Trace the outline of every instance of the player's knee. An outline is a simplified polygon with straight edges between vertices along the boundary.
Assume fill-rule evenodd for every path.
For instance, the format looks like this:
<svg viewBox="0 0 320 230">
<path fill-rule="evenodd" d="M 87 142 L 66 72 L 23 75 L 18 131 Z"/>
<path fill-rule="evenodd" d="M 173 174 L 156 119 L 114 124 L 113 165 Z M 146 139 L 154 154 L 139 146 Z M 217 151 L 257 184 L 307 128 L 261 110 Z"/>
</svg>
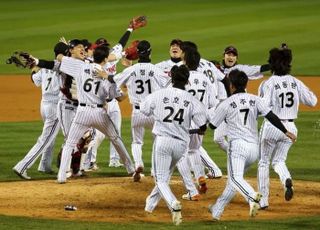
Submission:
<svg viewBox="0 0 320 230">
<path fill-rule="evenodd" d="M 261 159 L 258 163 L 258 167 L 260 168 L 264 168 L 269 167 L 270 163 L 270 161 L 262 160 Z"/>
</svg>

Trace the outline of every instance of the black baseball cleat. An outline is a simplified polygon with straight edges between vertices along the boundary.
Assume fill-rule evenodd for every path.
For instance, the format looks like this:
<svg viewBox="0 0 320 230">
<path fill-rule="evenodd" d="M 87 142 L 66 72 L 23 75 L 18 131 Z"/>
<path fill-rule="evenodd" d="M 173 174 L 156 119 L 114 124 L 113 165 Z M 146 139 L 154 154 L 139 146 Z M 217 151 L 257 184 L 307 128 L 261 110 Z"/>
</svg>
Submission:
<svg viewBox="0 0 320 230">
<path fill-rule="evenodd" d="M 285 187 L 285 199 L 286 201 L 290 201 L 292 199 L 293 195 L 293 188 L 292 181 L 289 177 L 287 180 L 286 178 Z"/>
</svg>

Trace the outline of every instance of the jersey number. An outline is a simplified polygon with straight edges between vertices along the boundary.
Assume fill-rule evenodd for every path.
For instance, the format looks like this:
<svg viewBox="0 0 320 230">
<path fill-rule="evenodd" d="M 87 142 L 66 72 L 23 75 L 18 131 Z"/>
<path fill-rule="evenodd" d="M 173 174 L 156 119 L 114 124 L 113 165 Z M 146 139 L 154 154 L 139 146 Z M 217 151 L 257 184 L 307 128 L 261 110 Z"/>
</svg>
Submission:
<svg viewBox="0 0 320 230">
<path fill-rule="evenodd" d="M 205 91 L 204 89 L 198 89 L 197 91 L 200 95 L 200 99 L 198 99 L 202 102 L 204 97 Z M 196 95 L 196 91 L 192 89 L 191 89 L 187 92 L 191 93 L 194 97 Z"/>
<path fill-rule="evenodd" d="M 137 89 L 136 93 L 139 94 L 140 94 L 144 93 L 145 89 L 144 85 L 147 85 L 148 93 L 151 94 L 151 83 L 150 79 L 144 82 L 141 80 L 136 80 L 135 82 L 137 85 Z"/>
<path fill-rule="evenodd" d="M 99 89 L 100 84 L 99 80 L 98 82 L 93 82 L 93 79 L 90 79 L 90 78 L 86 80 L 83 86 L 83 88 L 85 92 L 89 92 L 91 91 L 93 87 L 92 87 L 93 85 L 91 84 L 95 84 L 95 88 L 94 93 L 97 94 Z"/>
<path fill-rule="evenodd" d="M 45 91 L 47 91 L 49 87 L 52 80 L 51 76 L 50 78 L 47 79 L 48 81 L 47 85 L 45 89 Z"/>
<path fill-rule="evenodd" d="M 291 92 L 286 92 L 288 93 L 283 94 L 285 93 L 281 93 L 279 96 L 281 100 L 281 108 L 285 108 L 283 107 L 285 106 L 289 108 L 293 106 L 294 102 L 294 94 Z M 286 102 L 285 100 L 286 98 Z"/>
<path fill-rule="evenodd" d="M 214 84 L 214 79 L 212 71 L 209 69 L 207 71 L 206 69 L 203 73 L 208 77 L 212 84 L 213 82 Z"/>
<path fill-rule="evenodd" d="M 244 125 L 246 125 L 249 111 L 249 109 L 240 109 L 240 112 L 243 113 L 244 113 Z"/>
<path fill-rule="evenodd" d="M 179 122 L 180 125 L 184 120 L 183 117 L 184 113 L 184 109 L 179 109 L 177 113 L 173 116 L 173 115 L 175 111 L 173 110 L 175 109 L 169 106 L 168 106 L 163 109 L 168 110 L 169 110 L 169 114 L 163 119 L 163 122 L 167 122 L 172 123 L 173 121 L 174 120 Z M 173 118 L 172 120 L 172 116 Z"/>
</svg>

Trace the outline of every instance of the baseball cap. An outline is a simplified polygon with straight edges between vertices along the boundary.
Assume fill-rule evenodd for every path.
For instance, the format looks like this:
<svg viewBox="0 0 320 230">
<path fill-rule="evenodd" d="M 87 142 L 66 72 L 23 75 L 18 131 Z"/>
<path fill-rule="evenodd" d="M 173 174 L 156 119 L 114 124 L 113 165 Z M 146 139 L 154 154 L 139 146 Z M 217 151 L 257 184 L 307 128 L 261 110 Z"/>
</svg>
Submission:
<svg viewBox="0 0 320 230">
<path fill-rule="evenodd" d="M 151 46 L 149 42 L 145 40 L 143 40 L 139 42 L 137 46 L 137 51 L 139 54 L 150 53 L 151 49 Z"/>
<path fill-rule="evenodd" d="M 83 45 L 82 41 L 78 39 L 74 39 L 70 41 L 69 44 L 69 48 L 73 48 L 81 44 L 82 45 Z"/>
<path fill-rule="evenodd" d="M 66 44 L 62 42 L 57 43 L 54 47 L 54 52 L 56 57 L 59 54 L 64 54 L 62 55 L 67 56 L 69 51 L 69 46 Z"/>
<path fill-rule="evenodd" d="M 238 56 L 238 52 L 236 48 L 233 46 L 229 46 L 225 48 L 224 53 L 225 54 L 229 53 L 233 53 L 234 55 Z"/>
<path fill-rule="evenodd" d="M 106 39 L 104 38 L 99 38 L 94 42 L 96 43 L 93 43 L 90 47 L 90 49 L 95 49 L 99 46 L 106 45 L 104 46 L 108 46 L 110 45 Z"/>
<path fill-rule="evenodd" d="M 86 51 L 91 47 L 91 43 L 87 40 L 89 39 L 82 39 L 81 41 Z"/>
<path fill-rule="evenodd" d="M 179 46 L 181 46 L 182 42 L 182 40 L 178 39 L 174 39 L 170 42 L 170 46 L 175 45 L 175 44 Z"/>
</svg>

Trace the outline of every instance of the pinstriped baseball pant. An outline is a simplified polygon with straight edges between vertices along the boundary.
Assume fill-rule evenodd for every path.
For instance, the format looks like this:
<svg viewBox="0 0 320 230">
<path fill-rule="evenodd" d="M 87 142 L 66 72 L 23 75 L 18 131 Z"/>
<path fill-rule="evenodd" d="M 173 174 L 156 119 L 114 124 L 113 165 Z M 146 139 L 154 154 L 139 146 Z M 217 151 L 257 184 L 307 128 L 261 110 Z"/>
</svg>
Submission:
<svg viewBox="0 0 320 230">
<path fill-rule="evenodd" d="M 262 198 L 260 202 L 261 207 L 268 206 L 269 188 L 270 184 L 269 179 L 269 174 L 270 160 L 272 166 L 274 170 L 279 176 L 281 183 L 285 188 L 285 182 L 287 178 L 291 178 L 291 175 L 286 165 L 285 160 L 286 162 L 288 152 L 293 142 L 282 132 L 275 127 L 268 121 L 264 121 L 260 133 L 260 157 L 258 167 L 258 186 L 259 190 L 262 194 Z M 282 121 L 287 130 L 297 135 L 297 128 L 293 122 Z"/>
<path fill-rule="evenodd" d="M 227 124 L 224 122 L 223 122 L 214 130 L 214 134 L 213 141 L 218 144 L 218 145 L 223 151 L 227 152 L 228 144 L 227 139 L 226 141 L 227 131 Z"/>
<path fill-rule="evenodd" d="M 172 206 L 173 202 L 177 200 L 175 196 L 172 192 L 169 186 L 169 182 L 174 170 L 177 163 L 186 152 L 188 146 L 187 142 L 170 137 L 164 136 L 156 136 L 153 146 L 153 153 L 152 166 L 154 170 L 155 176 L 154 174 L 155 184 L 156 184 L 151 193 L 147 198 L 146 203 L 145 210 L 153 211 L 162 197 L 164 199 L 169 209 L 172 211 Z"/>
<path fill-rule="evenodd" d="M 152 127 L 154 123 L 154 118 L 152 117 L 148 117 L 141 113 L 139 109 L 137 109 L 133 108 L 132 113 L 131 123 L 132 135 L 132 143 L 131 147 L 133 158 L 135 165 L 136 169 L 137 168 L 141 166 L 144 167 L 144 165 L 142 157 L 142 152 L 143 140 L 145 131 L 145 127 L 152 128 Z"/>
<path fill-rule="evenodd" d="M 53 103 L 45 102 L 41 102 L 41 114 L 44 124 L 42 132 L 38 139 L 36 144 L 32 147 L 23 159 L 16 164 L 14 168 L 21 173 L 30 168 L 35 162 L 41 154 L 45 153 L 46 154 L 45 158 L 48 160 L 45 163 L 44 161 L 42 166 L 38 168 L 44 171 L 51 170 L 51 165 L 53 150 L 54 143 L 57 135 L 59 131 L 59 122 L 57 118 L 57 104 Z"/>
<path fill-rule="evenodd" d="M 103 108 L 79 107 L 73 122 L 71 126 L 67 141 L 62 153 L 60 169 L 58 175 L 58 182 L 66 182 L 66 171 L 68 168 L 68 162 L 70 161 L 72 152 L 79 140 L 85 132 L 91 127 L 95 128 L 99 130 L 107 136 L 114 145 L 122 160 L 129 174 L 134 173 L 134 168 L 130 157 L 124 145 L 107 113 L 107 111 Z"/>
<path fill-rule="evenodd" d="M 252 164 L 257 160 L 258 156 L 258 144 L 250 143 L 240 139 L 229 142 L 228 153 L 228 180 L 225 188 L 221 196 L 217 200 L 212 210 L 213 215 L 219 219 L 223 212 L 225 207 L 232 199 L 235 195 L 237 190 L 244 198 L 248 203 L 251 199 L 252 202 L 256 194 L 256 193 L 252 186 L 243 178 L 245 171 L 247 171 L 251 164 Z"/>
</svg>

